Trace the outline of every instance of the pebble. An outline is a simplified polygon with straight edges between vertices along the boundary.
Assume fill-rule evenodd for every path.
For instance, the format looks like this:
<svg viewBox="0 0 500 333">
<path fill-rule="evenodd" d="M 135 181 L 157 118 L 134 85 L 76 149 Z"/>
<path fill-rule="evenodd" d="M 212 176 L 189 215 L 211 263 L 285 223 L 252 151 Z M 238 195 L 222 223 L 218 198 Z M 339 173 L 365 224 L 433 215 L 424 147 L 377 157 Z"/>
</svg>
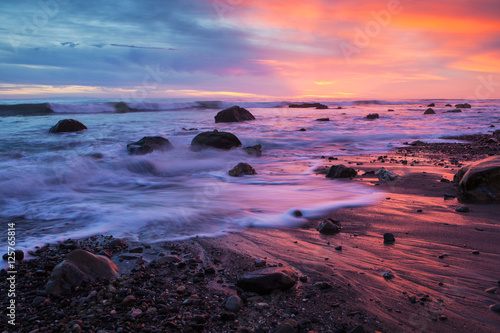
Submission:
<svg viewBox="0 0 500 333">
<path fill-rule="evenodd" d="M 469 207 L 465 206 L 460 206 L 455 209 L 456 212 L 465 213 L 470 211 Z"/>
<path fill-rule="evenodd" d="M 395 236 L 391 233 L 385 233 L 383 236 L 384 239 L 384 243 L 394 243 L 395 241 Z"/>
<path fill-rule="evenodd" d="M 339 246 L 335 247 L 335 250 L 340 251 L 342 251 L 342 246 Z"/>
<path fill-rule="evenodd" d="M 132 295 L 129 295 L 125 297 L 121 303 L 122 305 L 126 306 L 134 304 L 136 301 L 136 297 Z"/>
<path fill-rule="evenodd" d="M 394 278 L 394 274 L 389 270 L 387 270 L 382 273 L 382 277 L 384 277 L 386 279 L 390 279 Z"/>
<path fill-rule="evenodd" d="M 260 259 L 256 259 L 255 262 L 255 266 L 257 267 L 261 267 L 266 266 L 267 263 L 266 260 Z"/>
<path fill-rule="evenodd" d="M 496 303 L 498 304 L 494 304 L 489 307 L 491 311 L 495 312 L 496 313 L 500 313 L 500 303 Z"/>
<path fill-rule="evenodd" d="M 488 288 L 485 290 L 487 293 L 498 294 L 499 288 L 497 287 L 490 287 L 492 288 Z"/>
<path fill-rule="evenodd" d="M 324 290 L 332 288 L 332 287 L 329 283 L 325 282 L 318 282 L 313 285 L 321 290 Z"/>
<path fill-rule="evenodd" d="M 473 250 L 475 251 L 472 251 L 472 255 L 473 254 L 477 255 L 481 253 L 477 250 Z"/>
<path fill-rule="evenodd" d="M 225 308 L 230 311 L 235 312 L 237 312 L 241 310 L 243 306 L 243 302 L 240 297 L 239 297 L 235 295 L 231 295 L 227 300 L 225 304 Z"/>
</svg>

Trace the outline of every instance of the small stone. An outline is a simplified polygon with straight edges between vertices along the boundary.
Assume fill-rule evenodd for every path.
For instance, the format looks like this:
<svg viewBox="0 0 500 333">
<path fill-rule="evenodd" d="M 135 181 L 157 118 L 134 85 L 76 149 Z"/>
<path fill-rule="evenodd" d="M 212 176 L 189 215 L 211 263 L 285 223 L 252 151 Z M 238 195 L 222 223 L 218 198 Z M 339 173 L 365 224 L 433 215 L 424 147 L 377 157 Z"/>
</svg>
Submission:
<svg viewBox="0 0 500 333">
<path fill-rule="evenodd" d="M 24 252 L 21 250 L 15 250 L 14 252 L 14 256 L 10 256 L 13 257 L 14 257 L 16 261 L 22 261 L 24 258 Z M 2 258 L 4 259 L 2 260 L 8 261 L 9 259 L 9 254 L 7 253 L 5 253 Z"/>
<path fill-rule="evenodd" d="M 243 302 L 240 297 L 239 297 L 235 295 L 231 295 L 227 300 L 225 304 L 225 308 L 230 311 L 235 312 L 237 312 L 241 310 L 243 306 Z"/>
<path fill-rule="evenodd" d="M 391 233 L 385 233 L 383 236 L 384 239 L 384 243 L 394 243 L 395 241 L 395 236 Z"/>
<path fill-rule="evenodd" d="M 288 323 L 281 323 L 277 328 L 272 331 L 272 333 L 295 333 L 298 331 Z"/>
<path fill-rule="evenodd" d="M 113 249 L 116 248 L 123 248 L 127 247 L 127 244 L 125 240 L 123 239 L 115 239 L 109 243 L 109 247 Z"/>
<path fill-rule="evenodd" d="M 332 287 L 329 283 L 325 282 L 318 282 L 313 285 L 321 290 L 324 290 L 332 288 Z"/>
<path fill-rule="evenodd" d="M 364 333 L 365 331 L 363 326 L 361 325 L 356 326 L 353 330 L 352 328 L 351 332 L 350 330 L 349 333 Z"/>
<path fill-rule="evenodd" d="M 394 278 L 394 274 L 389 270 L 387 270 L 382 273 L 382 277 L 384 277 L 386 279 L 390 279 Z"/>
<path fill-rule="evenodd" d="M 260 302 L 255 305 L 259 308 L 262 309 L 264 309 L 269 308 L 269 304 L 268 303 Z"/>
<path fill-rule="evenodd" d="M 469 207 L 465 206 L 460 206 L 455 209 L 456 212 L 465 213 L 470 211 Z"/>
<path fill-rule="evenodd" d="M 132 295 L 129 295 L 125 297 L 121 303 L 122 305 L 127 306 L 134 304 L 136 301 L 136 297 Z"/>
<path fill-rule="evenodd" d="M 322 234 L 328 235 L 332 235 L 337 233 L 341 230 L 341 226 L 340 222 L 332 219 L 330 218 L 326 218 L 320 225 L 318 229 L 318 231 Z"/>
<path fill-rule="evenodd" d="M 47 300 L 49 300 L 45 297 L 38 296 L 33 300 L 32 305 L 36 307 L 42 304 Z"/>
<path fill-rule="evenodd" d="M 477 250 L 472 251 L 472 254 L 478 255 L 481 253 Z"/>
<path fill-rule="evenodd" d="M 166 256 L 160 257 L 155 260 L 156 262 L 157 263 L 161 265 L 163 264 L 170 263 L 178 263 L 182 261 L 178 256 L 172 255 L 168 255 Z"/>
<path fill-rule="evenodd" d="M 298 217 L 302 217 L 303 215 L 301 211 L 300 210 L 297 210 L 293 211 L 293 216 Z"/>
<path fill-rule="evenodd" d="M 128 251 L 131 253 L 142 253 L 144 249 L 141 247 L 135 247 L 137 248 L 133 248 Z"/>
<path fill-rule="evenodd" d="M 253 168 L 252 166 L 247 163 L 240 163 L 233 168 L 234 169 L 229 170 L 228 174 L 233 177 L 240 177 L 246 175 L 252 175 L 256 174 L 256 172 Z"/>
<path fill-rule="evenodd" d="M 309 277 L 302 275 L 304 276 L 300 276 L 299 279 L 300 281 L 304 283 L 307 282 L 308 278 Z"/>
<path fill-rule="evenodd" d="M 316 119 L 316 121 L 319 121 L 326 122 L 331 120 L 328 118 L 320 118 Z"/>
<path fill-rule="evenodd" d="M 440 315 L 439 319 L 442 321 L 446 321 L 448 318 L 444 315 Z"/>
<path fill-rule="evenodd" d="M 256 259 L 255 262 L 255 266 L 257 267 L 261 267 L 266 266 L 267 263 L 266 260 L 260 259 Z"/>
<path fill-rule="evenodd" d="M 337 246 L 336 245 L 335 250 L 340 251 L 342 251 L 342 246 Z"/>
<path fill-rule="evenodd" d="M 371 113 L 367 115 L 366 118 L 367 119 L 377 119 L 379 118 L 379 114 L 377 113 Z"/>
<path fill-rule="evenodd" d="M 498 294 L 499 288 L 497 287 L 490 287 L 492 288 L 488 288 L 485 290 L 487 293 Z"/>
<path fill-rule="evenodd" d="M 133 308 L 130 314 L 133 319 L 134 317 L 134 319 L 138 316 L 142 314 L 142 310 Z"/>
<path fill-rule="evenodd" d="M 494 304 L 489 307 L 491 311 L 495 312 L 496 313 L 500 313 L 500 303 L 496 303 L 498 304 Z"/>
</svg>

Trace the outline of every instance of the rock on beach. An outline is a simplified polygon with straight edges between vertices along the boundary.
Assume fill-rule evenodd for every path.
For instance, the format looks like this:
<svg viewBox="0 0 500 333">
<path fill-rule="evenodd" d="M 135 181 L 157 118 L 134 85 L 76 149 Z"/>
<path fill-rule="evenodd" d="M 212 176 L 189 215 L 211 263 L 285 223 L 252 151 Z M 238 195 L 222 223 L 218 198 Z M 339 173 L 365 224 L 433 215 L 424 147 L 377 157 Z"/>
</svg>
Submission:
<svg viewBox="0 0 500 333">
<path fill-rule="evenodd" d="M 228 122 L 240 122 L 244 121 L 255 120 L 256 118 L 247 110 L 238 106 L 233 106 L 220 111 L 215 117 L 215 123 Z"/>
</svg>

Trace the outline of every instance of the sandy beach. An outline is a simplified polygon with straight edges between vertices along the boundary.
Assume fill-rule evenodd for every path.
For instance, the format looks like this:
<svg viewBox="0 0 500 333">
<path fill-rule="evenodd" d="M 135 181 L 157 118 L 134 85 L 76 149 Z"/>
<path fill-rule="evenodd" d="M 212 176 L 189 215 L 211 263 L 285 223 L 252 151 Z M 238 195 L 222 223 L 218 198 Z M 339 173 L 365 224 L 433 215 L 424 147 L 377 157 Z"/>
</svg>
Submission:
<svg viewBox="0 0 500 333">
<path fill-rule="evenodd" d="M 341 181 L 361 183 L 385 191 L 386 197 L 374 206 L 339 209 L 329 215 L 343 226 L 339 233 L 332 235 L 320 234 L 317 229 L 323 219 L 311 220 L 300 228 L 272 229 L 251 228 L 243 232 L 212 238 L 197 238 L 187 241 L 156 244 L 127 244 L 126 248 L 109 248 L 112 237 L 105 236 L 47 246 L 32 253 L 33 260 L 25 260 L 18 264 L 18 332 L 189 332 L 194 331 L 215 332 L 497 332 L 500 328 L 500 316 L 488 307 L 499 302 L 498 290 L 500 275 L 498 240 L 500 236 L 499 219 L 500 207 L 498 203 L 464 203 L 456 199 L 457 187 L 453 180 L 454 175 L 462 165 L 499 153 L 499 145 L 486 143 L 489 136 L 472 136 L 469 143 L 441 143 L 402 147 L 384 156 L 356 156 L 334 159 L 324 157 L 325 165 L 320 174 L 331 165 L 342 164 L 353 167 L 359 172 L 357 177 Z M 119 279 L 84 284 L 65 296 L 48 296 L 44 289 L 54 266 L 76 247 L 111 257 L 120 270 Z M 301 278 L 292 289 L 263 295 L 245 291 L 237 286 L 238 276 L 265 267 L 290 267 Z M 383 167 L 401 176 L 397 180 L 389 182 L 380 181 L 372 172 Z M 226 302 L 231 295 L 238 295 L 243 303 L 235 312 L 227 309 Z M 384 243 L 383 234 L 390 232 L 395 236 L 395 243 Z M 160 256 L 174 256 L 179 259 L 158 264 Z M 470 211 L 461 213 L 454 209 L 465 205 Z M 390 271 L 394 277 L 383 278 L 385 271 Z M 133 302 L 124 301 L 127 296 L 133 296 Z"/>
</svg>

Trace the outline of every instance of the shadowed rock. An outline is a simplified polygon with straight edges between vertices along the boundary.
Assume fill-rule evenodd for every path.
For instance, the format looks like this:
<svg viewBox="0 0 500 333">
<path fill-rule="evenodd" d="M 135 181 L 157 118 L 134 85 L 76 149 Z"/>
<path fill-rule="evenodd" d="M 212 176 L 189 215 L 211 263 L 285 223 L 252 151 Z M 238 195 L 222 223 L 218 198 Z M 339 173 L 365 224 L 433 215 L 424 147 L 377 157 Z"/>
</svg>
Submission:
<svg viewBox="0 0 500 333">
<path fill-rule="evenodd" d="M 432 108 L 428 108 L 424 113 L 425 115 L 430 114 L 435 114 L 435 112 Z"/>
<path fill-rule="evenodd" d="M 227 122 L 239 122 L 251 120 L 255 120 L 255 117 L 247 110 L 238 106 L 233 106 L 231 107 L 223 110 L 218 113 L 217 114 L 214 118 L 216 123 Z"/>
<path fill-rule="evenodd" d="M 427 106 L 429 107 L 435 107 L 435 103 L 432 103 Z"/>
<path fill-rule="evenodd" d="M 233 168 L 234 169 L 229 170 L 228 174 L 233 177 L 240 177 L 244 175 L 252 175 L 256 174 L 256 172 L 250 164 L 246 163 L 240 163 Z"/>
<path fill-rule="evenodd" d="M 204 132 L 199 134 L 192 140 L 191 147 L 191 151 L 200 151 L 204 149 L 211 148 L 216 148 L 221 149 L 228 150 L 235 147 L 241 147 L 241 142 L 236 136 L 231 133 L 227 132 L 220 132 L 215 130 L 210 132 Z"/>
<path fill-rule="evenodd" d="M 113 262 L 106 257 L 93 254 L 83 250 L 79 249 L 68 254 L 63 262 L 57 265 L 53 270 L 46 288 L 46 292 L 50 295 L 60 295 L 70 291 L 74 287 L 81 285 L 82 282 L 92 282 L 98 279 L 111 279 L 115 277 L 119 270 Z"/>
<path fill-rule="evenodd" d="M 277 267 L 273 268 L 267 268 L 247 273 L 240 277 L 237 282 L 237 285 L 244 290 L 261 294 L 266 294 L 270 293 L 274 290 L 280 290 L 284 291 L 293 287 L 297 281 L 298 277 L 294 270 L 284 267 Z"/>
<path fill-rule="evenodd" d="M 169 140 L 159 136 L 150 137 L 152 136 L 146 136 L 136 142 L 127 145 L 127 149 L 130 154 L 141 155 L 147 154 L 157 150 L 160 151 L 165 151 L 172 150 L 173 147 Z"/>
<path fill-rule="evenodd" d="M 321 234 L 328 235 L 332 235 L 338 233 L 341 229 L 341 225 L 339 221 L 329 218 L 327 218 L 322 222 L 318 228 L 318 230 Z"/>
<path fill-rule="evenodd" d="M 331 167 L 326 175 L 326 178 L 348 178 L 355 177 L 357 174 L 356 170 L 352 168 L 347 167 L 341 164 L 342 165 L 335 165 Z"/>
<path fill-rule="evenodd" d="M 455 110 L 451 110 L 444 112 L 447 113 L 460 113 L 463 111 L 460 109 L 453 109 Z"/>
<path fill-rule="evenodd" d="M 460 108 L 458 109 L 465 108 L 471 108 L 471 105 L 468 103 L 464 103 L 460 104 L 456 104 L 455 107 L 456 108 Z"/>
<path fill-rule="evenodd" d="M 496 155 L 476 162 L 459 170 L 454 178 L 455 182 L 459 182 L 458 191 L 463 198 L 482 201 L 496 201 L 500 200 L 500 156 Z"/>
<path fill-rule="evenodd" d="M 261 144 L 257 144 L 257 145 L 246 147 L 243 149 L 245 150 L 247 154 L 259 157 L 262 156 L 262 146 Z"/>
<path fill-rule="evenodd" d="M 399 178 L 399 175 L 391 171 L 387 170 L 383 167 L 380 170 L 375 173 L 377 176 L 379 180 L 388 182 L 393 181 Z"/>
<path fill-rule="evenodd" d="M 64 119 L 62 120 L 61 120 L 48 131 L 51 133 L 74 132 L 80 131 L 83 130 L 88 129 L 84 124 L 76 120 L 72 119 Z"/>
<path fill-rule="evenodd" d="M 317 121 L 321 121 L 326 122 L 331 120 L 328 118 L 319 118 L 315 120 Z"/>
<path fill-rule="evenodd" d="M 294 103 L 296 104 L 291 104 L 290 103 L 289 108 L 309 108 L 324 109 L 328 109 L 328 106 L 325 105 L 320 103 Z"/>
<path fill-rule="evenodd" d="M 370 113 L 372 114 L 368 114 L 366 117 L 366 119 L 371 119 L 369 120 L 377 119 L 379 118 L 379 114 L 377 113 Z"/>
</svg>

